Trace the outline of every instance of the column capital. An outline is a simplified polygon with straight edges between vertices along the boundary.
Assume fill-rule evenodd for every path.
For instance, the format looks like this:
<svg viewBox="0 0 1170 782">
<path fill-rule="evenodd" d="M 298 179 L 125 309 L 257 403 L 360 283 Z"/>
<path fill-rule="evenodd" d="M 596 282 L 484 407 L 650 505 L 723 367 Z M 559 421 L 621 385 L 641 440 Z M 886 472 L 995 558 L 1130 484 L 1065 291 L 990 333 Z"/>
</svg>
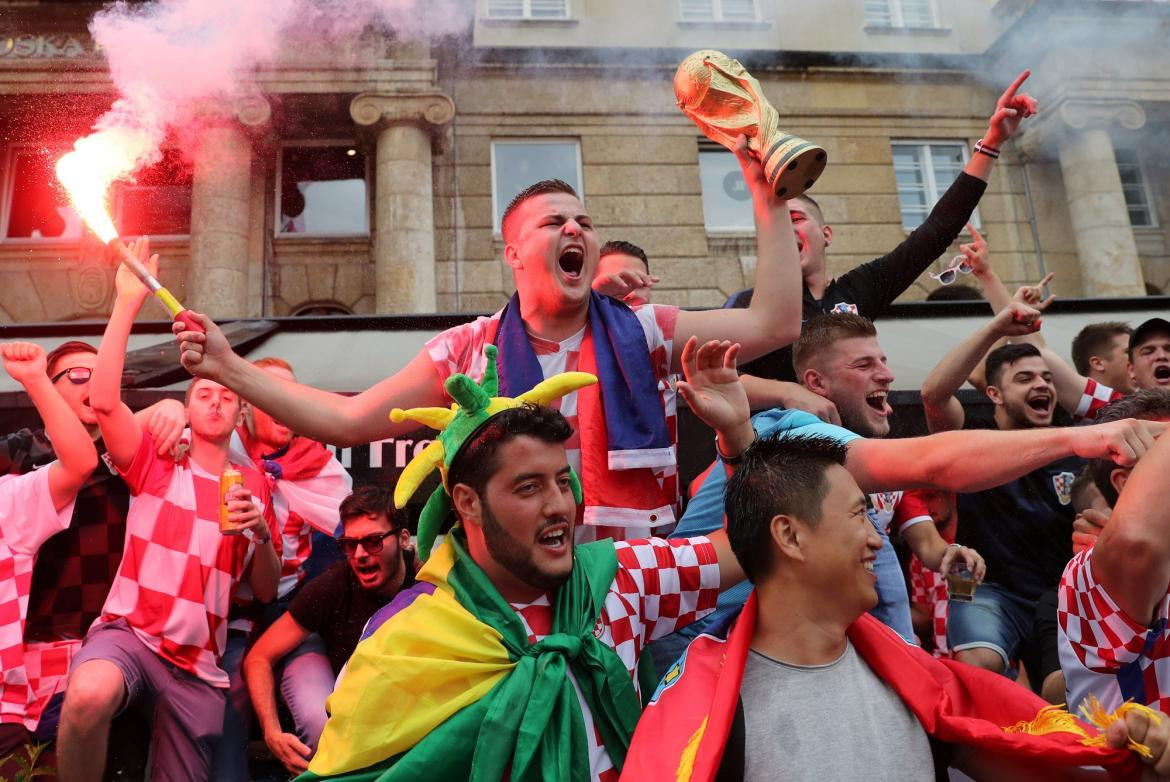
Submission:
<svg viewBox="0 0 1170 782">
<path fill-rule="evenodd" d="M 455 106 L 451 98 L 442 92 L 390 93 L 362 93 L 353 98 L 350 104 L 350 115 L 359 127 L 377 131 L 389 125 L 402 124 L 415 125 L 429 132 L 441 147 L 446 140 L 447 127 L 455 115 Z"/>
<path fill-rule="evenodd" d="M 1064 98 L 1052 109 L 1046 112 L 1037 123 L 1025 127 L 1017 142 L 1023 155 L 1028 158 L 1039 158 L 1055 156 L 1057 145 L 1077 131 L 1096 129 L 1108 130 L 1115 127 L 1127 130 L 1139 130 L 1146 124 L 1146 112 L 1140 103 L 1127 99 L 1092 96 L 1078 96 Z"/>
<path fill-rule="evenodd" d="M 271 103 L 263 96 L 258 94 L 249 94 L 226 98 L 208 98 L 197 101 L 192 107 L 191 111 L 196 117 L 224 122 L 237 122 L 249 131 L 256 131 L 267 125 L 272 115 Z"/>
</svg>

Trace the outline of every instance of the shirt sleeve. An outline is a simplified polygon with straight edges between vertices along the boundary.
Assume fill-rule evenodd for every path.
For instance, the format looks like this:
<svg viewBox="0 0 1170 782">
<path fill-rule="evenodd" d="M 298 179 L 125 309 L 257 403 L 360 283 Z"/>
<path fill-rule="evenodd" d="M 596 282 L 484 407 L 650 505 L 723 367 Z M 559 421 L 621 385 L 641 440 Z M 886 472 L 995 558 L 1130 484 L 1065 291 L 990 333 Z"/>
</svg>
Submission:
<svg viewBox="0 0 1170 782">
<path fill-rule="evenodd" d="M 891 528 L 900 534 L 904 534 L 905 530 L 917 524 L 927 522 L 934 523 L 926 505 L 919 494 L 914 491 L 905 491 L 895 509 L 891 524 Z"/>
<path fill-rule="evenodd" d="M 165 479 L 173 468 L 173 462 L 165 461 L 160 458 L 149 434 L 144 431 L 137 451 L 127 469 L 118 471 L 125 481 L 132 495 L 137 496 L 153 488 L 152 495 L 165 496 Z"/>
<path fill-rule="evenodd" d="M 982 180 L 961 172 L 933 208 L 924 222 L 901 243 L 886 255 L 855 268 L 838 279 L 838 284 L 848 291 L 848 298 L 857 303 L 860 314 L 871 319 L 881 316 L 889 305 L 911 285 L 957 238 L 970 218 L 987 186 Z"/>
<path fill-rule="evenodd" d="M 498 312 L 490 318 L 480 317 L 474 321 L 447 329 L 429 340 L 424 347 L 437 371 L 442 384 L 455 373 L 463 373 L 473 377 L 479 377 L 485 365 L 482 353 L 484 345 L 490 341 L 489 332 L 498 321 L 500 313 Z"/>
<path fill-rule="evenodd" d="M 1076 555 L 1067 565 L 1061 580 L 1058 596 L 1058 622 L 1070 648 L 1084 667 L 1097 673 L 1115 673 L 1122 667 L 1137 660 L 1142 654 L 1149 632 L 1162 633 L 1162 626 L 1155 631 L 1126 614 L 1117 604 L 1104 586 L 1095 580 L 1092 570 L 1091 548 Z M 1161 600 L 1155 615 L 1155 624 L 1165 626 L 1170 604 L 1170 593 Z"/>
<path fill-rule="evenodd" d="M 634 308 L 634 311 L 644 331 L 653 370 L 657 379 L 661 380 L 669 376 L 674 347 L 675 334 L 679 309 L 672 306 L 648 304 Z"/>
<path fill-rule="evenodd" d="M 1110 387 L 1100 383 L 1090 378 L 1086 378 L 1086 384 L 1073 415 L 1074 422 L 1078 423 L 1095 419 L 1100 410 L 1110 403 L 1122 397 L 1122 393 Z"/>
<path fill-rule="evenodd" d="M 0 526 L 4 540 L 12 550 L 32 556 L 48 538 L 69 526 L 74 508 L 75 496 L 59 511 L 55 508 L 49 484 L 49 466 L 25 474 L 0 476 Z"/>
<path fill-rule="evenodd" d="M 319 632 L 323 626 L 322 615 L 323 606 L 330 600 L 327 587 L 333 580 L 333 571 L 328 571 L 317 578 L 310 581 L 295 595 L 288 608 L 288 612 L 297 623 L 310 632 Z"/>
<path fill-rule="evenodd" d="M 625 595 L 636 595 L 643 631 L 642 645 L 671 633 L 703 617 L 716 607 L 720 583 L 718 559 L 714 546 L 704 537 L 676 540 L 651 539 L 616 543 L 619 568 L 616 580 L 618 591 Z"/>
<path fill-rule="evenodd" d="M 0 438 L 0 475 L 28 473 L 32 471 L 35 466 L 47 463 L 55 458 L 53 448 L 44 431 L 25 428 Z"/>
</svg>

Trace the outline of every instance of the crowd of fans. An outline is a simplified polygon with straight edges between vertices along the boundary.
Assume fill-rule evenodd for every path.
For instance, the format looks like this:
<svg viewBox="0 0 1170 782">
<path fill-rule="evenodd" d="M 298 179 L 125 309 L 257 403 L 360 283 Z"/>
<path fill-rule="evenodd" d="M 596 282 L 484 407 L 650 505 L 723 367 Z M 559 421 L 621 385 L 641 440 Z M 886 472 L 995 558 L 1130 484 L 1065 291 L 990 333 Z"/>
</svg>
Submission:
<svg viewBox="0 0 1170 782">
<path fill-rule="evenodd" d="M 212 320 L 195 314 L 204 332 L 177 330 L 183 364 L 195 376 L 185 396 L 132 413 L 120 390 L 128 334 L 148 291 L 120 268 L 115 305 L 99 348 L 71 341 L 47 353 L 28 342 L 2 345 L 4 369 L 25 387 L 45 426 L 0 439 L 1 752 L 11 767 L 31 743 L 50 743 L 54 772 L 69 782 L 137 772 L 156 780 L 248 780 L 253 730 L 287 772 L 319 778 L 550 779 L 935 779 L 951 766 L 983 780 L 1030 773 L 1053 779 L 1090 765 L 1121 779 L 1138 770 L 1126 742 L 1147 746 L 1150 770 L 1170 775 L 1170 630 L 1170 436 L 1170 321 L 1092 324 L 1075 339 L 1070 367 L 1041 338 L 1045 280 L 1010 295 L 991 268 L 988 246 L 972 227 L 961 260 L 990 301 L 993 317 L 948 352 L 921 388 L 929 436 L 890 439 L 892 369 L 873 321 L 959 236 L 983 192 L 998 149 L 1036 107 L 1019 80 L 1001 97 L 977 152 L 922 226 L 886 255 L 830 280 L 825 263 L 834 232 L 813 198 L 778 199 L 743 144 L 738 154 L 757 218 L 757 284 L 715 311 L 685 311 L 652 303 L 651 260 L 630 241 L 599 242 L 586 209 L 570 186 L 552 179 L 527 188 L 505 210 L 502 232 L 518 292 L 501 312 L 440 333 L 399 373 L 351 398 L 300 385 L 286 360 L 239 358 Z M 413 537 L 391 486 L 354 486 L 330 448 L 404 434 L 413 426 L 402 407 L 446 433 L 421 455 L 418 469 L 440 468 L 442 485 L 427 507 L 457 522 L 434 549 L 428 533 Z M 677 397 L 716 433 L 717 461 L 684 492 L 678 473 Z M 1045 702 L 1086 708 L 1096 727 L 1045 728 Z M 334 539 L 343 558 L 310 579 L 314 540 Z M 965 409 L 955 395 L 968 380 L 985 393 L 992 414 Z M 533 405 L 525 395 L 576 371 L 575 381 Z M 973 595 L 948 592 L 948 580 L 977 582 Z M 158 264 L 144 239 L 133 248 L 148 268 Z M 475 392 L 504 400 L 471 410 Z"/>
</svg>

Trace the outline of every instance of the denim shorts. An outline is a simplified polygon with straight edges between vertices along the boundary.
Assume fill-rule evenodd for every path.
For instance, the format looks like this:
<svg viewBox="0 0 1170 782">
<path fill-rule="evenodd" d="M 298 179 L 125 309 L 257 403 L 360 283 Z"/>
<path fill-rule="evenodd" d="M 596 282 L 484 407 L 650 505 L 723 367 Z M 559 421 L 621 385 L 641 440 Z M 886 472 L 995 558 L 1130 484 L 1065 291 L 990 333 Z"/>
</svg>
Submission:
<svg viewBox="0 0 1170 782">
<path fill-rule="evenodd" d="M 1035 613 L 1035 601 L 1018 596 L 994 584 L 985 583 L 978 585 L 973 602 L 950 600 L 947 624 L 948 647 L 955 652 L 975 648 L 989 648 L 997 652 L 1004 661 L 1004 668 L 1008 668 L 1032 633 Z"/>
</svg>

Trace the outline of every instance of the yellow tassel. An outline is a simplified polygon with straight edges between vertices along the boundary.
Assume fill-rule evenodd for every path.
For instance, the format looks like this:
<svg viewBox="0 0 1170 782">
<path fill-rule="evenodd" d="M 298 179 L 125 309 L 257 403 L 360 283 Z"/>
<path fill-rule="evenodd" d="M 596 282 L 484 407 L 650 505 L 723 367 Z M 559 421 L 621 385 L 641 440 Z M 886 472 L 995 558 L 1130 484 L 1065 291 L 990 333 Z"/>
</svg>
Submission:
<svg viewBox="0 0 1170 782">
<path fill-rule="evenodd" d="M 1108 727 L 1118 720 L 1124 719 L 1126 714 L 1130 712 L 1142 713 L 1156 725 L 1161 725 L 1161 717 L 1157 712 L 1144 705 L 1132 702 L 1128 700 L 1111 713 L 1107 712 L 1094 695 L 1090 695 L 1085 703 L 1081 705 L 1080 710 L 1085 719 L 1099 729 L 1101 733 L 1094 737 L 1081 740 L 1087 746 L 1106 746 L 1107 742 L 1105 734 Z M 1129 739 L 1126 746 L 1148 760 L 1153 757 L 1151 750 L 1145 745 Z"/>
<path fill-rule="evenodd" d="M 709 719 L 705 717 L 701 724 L 690 738 L 680 758 L 679 766 L 676 771 L 676 782 L 689 782 L 693 773 L 697 753 Z"/>
<path fill-rule="evenodd" d="M 1088 733 L 1080 726 L 1075 717 L 1059 705 L 1051 705 L 1041 709 L 1032 721 L 1022 721 L 1004 728 L 1005 733 L 1024 733 L 1038 735 L 1059 732 L 1072 733 L 1088 739 Z"/>
</svg>

